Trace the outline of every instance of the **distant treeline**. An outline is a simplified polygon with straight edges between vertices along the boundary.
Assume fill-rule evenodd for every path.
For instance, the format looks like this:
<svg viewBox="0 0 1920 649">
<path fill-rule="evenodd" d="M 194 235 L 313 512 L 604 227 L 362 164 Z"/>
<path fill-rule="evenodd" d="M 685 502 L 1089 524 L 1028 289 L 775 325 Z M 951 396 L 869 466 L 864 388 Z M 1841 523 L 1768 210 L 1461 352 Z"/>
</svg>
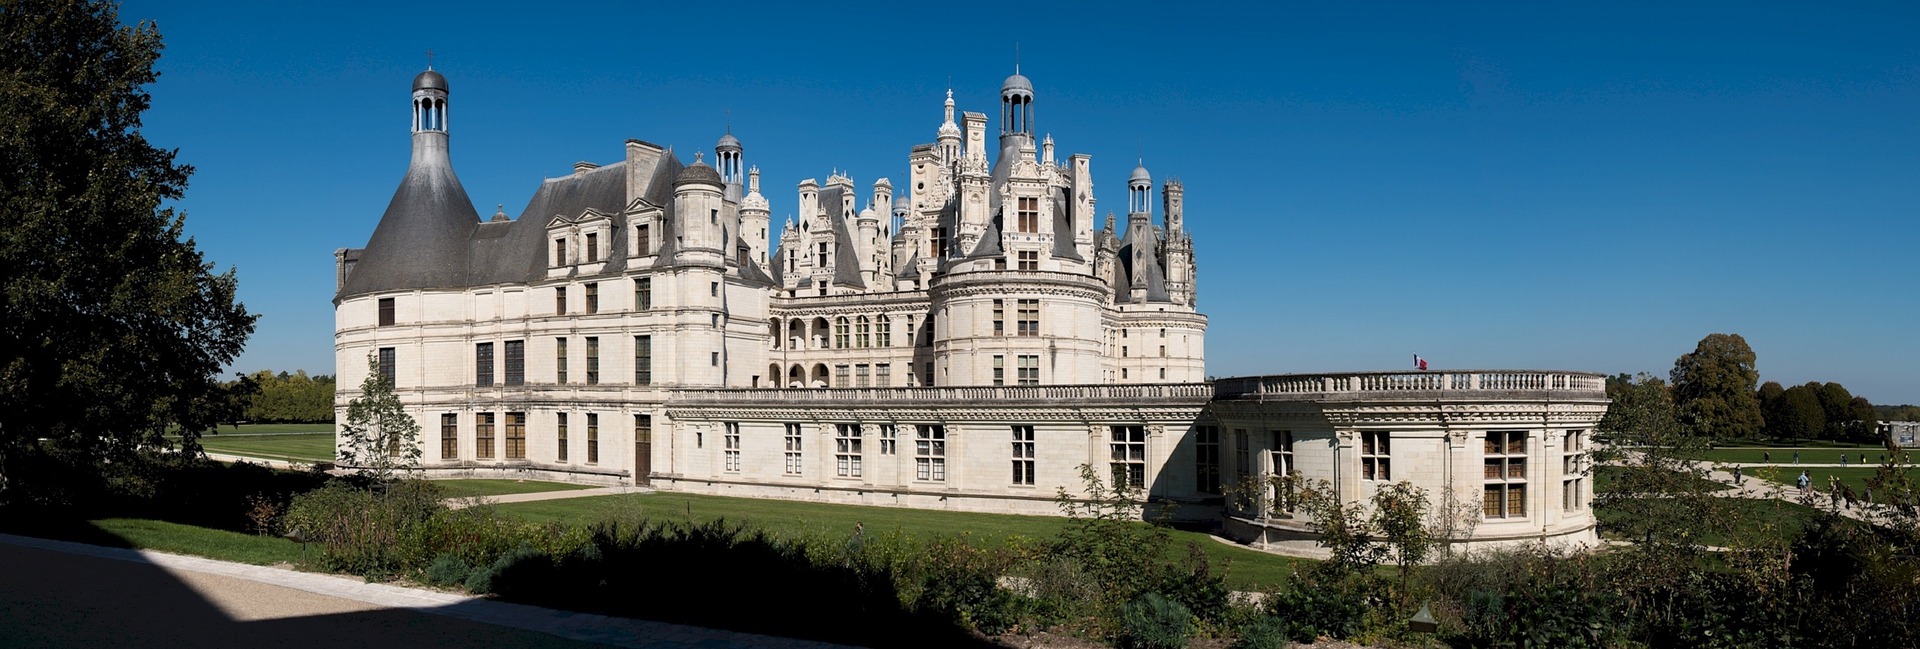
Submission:
<svg viewBox="0 0 1920 649">
<path fill-rule="evenodd" d="M 1874 409 L 1880 421 L 1920 421 L 1920 406 L 1902 404 L 1897 406 L 1889 405 L 1875 405 Z"/>
<path fill-rule="evenodd" d="M 233 383 L 253 383 L 257 390 L 250 398 L 242 413 L 242 420 L 259 423 L 330 423 L 334 421 L 335 377 L 326 375 L 308 376 L 302 369 L 292 373 L 263 370 L 242 377 Z"/>
</svg>

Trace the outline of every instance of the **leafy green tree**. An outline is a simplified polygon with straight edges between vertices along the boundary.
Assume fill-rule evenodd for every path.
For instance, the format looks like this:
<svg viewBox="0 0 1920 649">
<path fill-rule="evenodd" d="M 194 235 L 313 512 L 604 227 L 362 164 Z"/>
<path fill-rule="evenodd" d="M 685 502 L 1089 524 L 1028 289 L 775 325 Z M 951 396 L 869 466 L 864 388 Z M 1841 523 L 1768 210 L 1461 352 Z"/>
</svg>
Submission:
<svg viewBox="0 0 1920 649">
<path fill-rule="evenodd" d="M 1331 558 L 1323 567 L 1337 576 L 1349 574 L 1366 574 L 1388 557 L 1389 549 L 1383 545 L 1362 504 L 1345 502 L 1331 483 L 1324 480 L 1316 480 L 1304 486 L 1300 493 L 1299 508 L 1305 513 L 1307 525 L 1317 536 L 1317 543 L 1329 550 Z"/>
<path fill-rule="evenodd" d="M 1817 384 L 1810 383 L 1786 389 L 1781 396 L 1777 414 L 1773 415 L 1779 422 L 1778 427 L 1784 437 L 1791 439 L 1821 438 L 1827 429 L 1825 412 L 1820 403 Z"/>
<path fill-rule="evenodd" d="M 164 433 L 177 428 L 192 447 L 194 436 L 215 426 L 228 397 L 216 375 L 239 354 L 257 319 L 236 300 L 234 272 L 215 274 L 192 239 L 184 236 L 184 217 L 162 203 L 181 199 L 192 167 L 175 163 L 175 151 L 156 148 L 139 131 L 162 42 L 155 25 L 122 26 L 116 6 L 102 1 L 0 0 L 0 177 L 0 413 L 0 501 L 17 487 L 9 478 L 56 457 L 94 467 L 130 459 L 143 449 L 168 446 Z"/>
<path fill-rule="evenodd" d="M 380 483 L 386 483 L 418 468 L 421 455 L 418 439 L 420 427 L 405 411 L 393 389 L 392 383 L 380 370 L 377 357 L 369 353 L 369 373 L 361 385 L 360 395 L 349 402 L 346 422 L 340 426 L 338 457 L 343 464 Z"/>
<path fill-rule="evenodd" d="M 1761 385 L 1755 394 L 1761 410 L 1763 422 L 1763 430 L 1767 436 L 1777 439 L 1783 439 L 1787 437 L 1782 431 L 1782 425 L 1784 421 L 1781 417 L 1785 388 L 1776 381 L 1767 381 Z"/>
<path fill-rule="evenodd" d="M 1762 430 L 1763 423 L 1756 392 L 1759 376 L 1755 367 L 1756 355 L 1740 335 L 1715 333 L 1702 338 L 1695 350 L 1678 358 L 1671 373 L 1673 396 L 1680 423 L 1691 433 L 1717 439 L 1728 439 L 1753 436 Z"/>
<path fill-rule="evenodd" d="M 1610 406 L 1596 429 L 1607 438 L 1607 445 L 1596 449 L 1593 457 L 1612 478 L 1595 491 L 1595 509 L 1609 513 L 1599 519 L 1603 528 L 1614 530 L 1637 544 L 1664 555 L 1699 550 L 1703 536 L 1726 529 L 1726 503 L 1713 495 L 1722 487 L 1709 479 L 1709 468 L 1696 459 L 1707 450 L 1707 438 L 1686 434 L 1678 422 L 1671 392 L 1662 380 L 1644 373 L 1629 381 L 1609 380 Z"/>
<path fill-rule="evenodd" d="M 1434 548 L 1436 542 L 1426 522 L 1430 502 L 1426 491 L 1403 480 L 1380 488 L 1371 497 L 1373 511 L 1369 523 L 1377 531 L 1399 569 L 1402 596 L 1407 595 L 1407 583 L 1414 567 L 1425 561 Z"/>
</svg>

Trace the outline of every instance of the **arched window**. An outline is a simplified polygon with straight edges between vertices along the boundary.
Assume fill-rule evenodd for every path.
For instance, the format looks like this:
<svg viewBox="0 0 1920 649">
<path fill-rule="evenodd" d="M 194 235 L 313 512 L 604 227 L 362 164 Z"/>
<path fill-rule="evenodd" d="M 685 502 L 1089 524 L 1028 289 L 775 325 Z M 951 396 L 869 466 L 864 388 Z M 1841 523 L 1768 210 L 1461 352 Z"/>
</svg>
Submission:
<svg viewBox="0 0 1920 649">
<path fill-rule="evenodd" d="M 843 316 L 836 320 L 834 327 L 834 332 L 833 347 L 837 349 L 849 348 L 849 322 L 847 318 Z"/>
<path fill-rule="evenodd" d="M 772 349 L 780 349 L 782 346 L 782 323 L 778 318 L 770 319 L 769 326 L 769 331 Z M 777 376 L 777 373 L 769 376 Z"/>
<path fill-rule="evenodd" d="M 874 330 L 876 347 L 891 347 L 890 320 L 887 315 L 879 315 L 876 320 L 876 325 Z"/>
<path fill-rule="evenodd" d="M 867 348 L 871 346 L 871 327 L 869 319 L 865 316 L 859 316 L 856 322 L 855 329 L 855 346 L 859 348 Z"/>
</svg>

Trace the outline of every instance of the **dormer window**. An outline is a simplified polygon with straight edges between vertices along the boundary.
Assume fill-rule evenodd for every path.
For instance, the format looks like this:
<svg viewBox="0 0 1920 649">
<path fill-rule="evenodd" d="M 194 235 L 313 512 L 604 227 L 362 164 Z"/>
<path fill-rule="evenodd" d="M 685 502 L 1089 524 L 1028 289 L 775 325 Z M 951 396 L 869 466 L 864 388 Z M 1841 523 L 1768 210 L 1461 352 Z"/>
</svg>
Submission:
<svg viewBox="0 0 1920 649">
<path fill-rule="evenodd" d="M 587 233 L 585 236 L 585 254 L 587 263 L 593 263 L 599 261 L 598 244 L 598 233 Z"/>
<path fill-rule="evenodd" d="M 552 266 L 557 267 L 566 266 L 566 240 L 563 238 L 555 238 L 553 242 Z"/>
<path fill-rule="evenodd" d="M 1019 197 L 1018 202 L 1018 232 L 1025 233 L 1038 233 L 1039 209 L 1038 197 Z"/>
<path fill-rule="evenodd" d="M 636 246 L 637 254 L 643 256 L 651 254 L 651 246 L 649 226 L 645 224 L 636 225 Z"/>
<path fill-rule="evenodd" d="M 816 268 L 823 269 L 827 267 L 828 247 L 828 243 L 822 242 L 817 244 Z"/>
</svg>

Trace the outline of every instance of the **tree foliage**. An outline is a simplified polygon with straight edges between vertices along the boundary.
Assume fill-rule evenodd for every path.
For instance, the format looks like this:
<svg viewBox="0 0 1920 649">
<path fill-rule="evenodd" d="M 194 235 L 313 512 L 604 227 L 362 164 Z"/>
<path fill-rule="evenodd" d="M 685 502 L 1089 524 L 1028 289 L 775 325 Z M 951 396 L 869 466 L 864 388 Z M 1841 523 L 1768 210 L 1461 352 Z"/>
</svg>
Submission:
<svg viewBox="0 0 1920 649">
<path fill-rule="evenodd" d="M 389 482 L 406 473 L 418 469 L 421 453 L 418 441 L 420 426 L 404 409 L 393 389 L 392 383 L 380 370 L 377 356 L 368 354 L 369 371 L 360 388 L 360 395 L 349 402 L 346 421 L 340 427 L 338 455 L 342 463 L 379 483 Z"/>
<path fill-rule="evenodd" d="M 1695 350 L 1678 358 L 1671 373 L 1673 396 L 1680 423 L 1693 434 L 1719 439 L 1749 437 L 1762 431 L 1763 423 L 1756 392 L 1759 374 L 1755 367 L 1756 355 L 1740 335 L 1715 333 L 1702 338 Z"/>
<path fill-rule="evenodd" d="M 1704 536 L 1725 526 L 1724 502 L 1713 495 L 1721 486 L 1709 480 L 1709 469 L 1696 459 L 1707 449 L 1707 438 L 1687 434 L 1678 423 L 1672 392 L 1662 380 L 1644 373 L 1630 379 L 1622 374 L 1608 379 L 1609 407 L 1597 430 L 1607 437 L 1608 444 L 1594 453 L 1594 459 L 1606 467 L 1612 478 L 1604 488 L 1596 489 L 1595 508 L 1612 514 L 1601 518 L 1601 524 L 1644 547 L 1668 551 L 1697 551 Z"/>
<path fill-rule="evenodd" d="M 303 369 L 291 373 L 262 370 L 245 376 L 240 380 L 251 381 L 259 387 L 257 393 L 251 396 L 242 415 L 245 420 L 258 423 L 331 423 L 334 419 L 335 378 L 327 375 L 308 376 Z"/>
<path fill-rule="evenodd" d="M 236 300 L 234 272 L 215 274 L 192 239 L 184 236 L 184 217 L 162 203 L 181 198 L 192 168 L 175 162 L 175 152 L 154 147 L 139 132 L 162 43 L 155 25 L 122 26 L 114 4 L 49 0 L 0 0 L 0 141 L 0 380 L 0 495 L 21 466 L 55 454 L 95 465 L 167 443 L 162 434 L 173 428 L 192 436 L 213 426 L 236 398 L 215 376 L 240 353 L 256 319 Z"/>
</svg>

